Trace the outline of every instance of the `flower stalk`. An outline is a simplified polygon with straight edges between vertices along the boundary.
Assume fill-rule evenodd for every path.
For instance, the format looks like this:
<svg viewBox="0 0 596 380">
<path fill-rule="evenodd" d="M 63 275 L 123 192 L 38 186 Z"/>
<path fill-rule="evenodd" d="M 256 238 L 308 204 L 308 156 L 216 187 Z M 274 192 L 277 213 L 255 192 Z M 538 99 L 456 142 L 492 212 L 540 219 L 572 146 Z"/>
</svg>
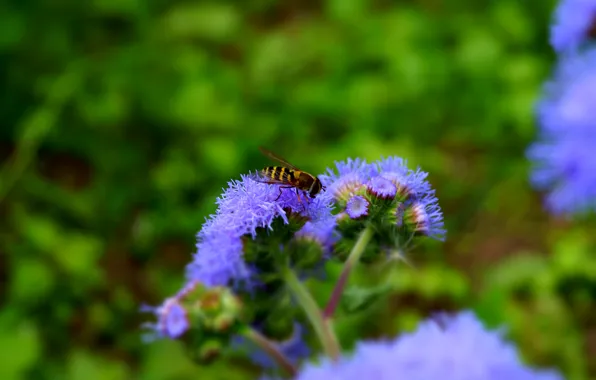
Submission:
<svg viewBox="0 0 596 380">
<path fill-rule="evenodd" d="M 369 224 L 361 232 L 356 243 L 352 249 L 345 263 L 339 278 L 333 290 L 322 317 L 326 320 L 331 319 L 338 305 L 348 280 L 352 270 L 359 261 L 373 235 L 373 227 Z"/>
<path fill-rule="evenodd" d="M 275 344 L 263 335 L 257 331 L 249 327 L 242 331 L 242 335 L 247 339 L 251 341 L 265 352 L 286 372 L 289 377 L 295 377 L 297 373 L 297 369 L 281 351 L 277 348 Z"/>
<path fill-rule="evenodd" d="M 321 343 L 326 354 L 333 360 L 338 359 L 341 351 L 335 333 L 331 328 L 331 324 L 326 323 L 319 307 L 309 292 L 293 271 L 289 268 L 284 271 L 284 279 L 286 284 L 304 311 Z"/>
</svg>

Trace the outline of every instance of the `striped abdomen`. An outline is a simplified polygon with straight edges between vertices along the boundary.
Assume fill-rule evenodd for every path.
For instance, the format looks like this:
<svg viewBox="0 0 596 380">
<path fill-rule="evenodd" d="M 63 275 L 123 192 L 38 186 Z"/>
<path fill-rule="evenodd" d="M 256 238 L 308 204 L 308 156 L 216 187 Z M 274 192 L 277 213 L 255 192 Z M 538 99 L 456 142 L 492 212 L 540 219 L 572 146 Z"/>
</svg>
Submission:
<svg viewBox="0 0 596 380">
<path fill-rule="evenodd" d="M 290 169 L 285 167 L 275 166 L 271 166 L 269 167 L 265 167 L 262 171 L 263 175 L 276 181 L 287 183 L 288 185 L 297 186 L 298 184 L 296 181 L 296 172 L 294 169 Z"/>
</svg>

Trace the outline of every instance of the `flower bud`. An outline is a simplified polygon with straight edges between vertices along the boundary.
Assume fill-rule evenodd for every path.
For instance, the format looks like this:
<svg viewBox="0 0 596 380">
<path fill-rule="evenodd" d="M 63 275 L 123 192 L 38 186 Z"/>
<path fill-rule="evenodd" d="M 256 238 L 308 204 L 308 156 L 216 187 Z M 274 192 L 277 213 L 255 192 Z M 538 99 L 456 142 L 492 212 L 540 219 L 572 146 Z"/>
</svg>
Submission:
<svg viewBox="0 0 596 380">
<path fill-rule="evenodd" d="M 438 206 L 434 203 L 425 203 L 423 200 L 414 202 L 403 210 L 403 221 L 407 229 L 414 233 L 415 235 L 435 237 L 438 240 L 443 240 L 444 238 L 445 231 L 442 227 L 442 214 Z"/>
<path fill-rule="evenodd" d="M 389 180 L 381 176 L 375 176 L 368 181 L 367 186 L 367 193 L 372 197 L 379 200 L 392 200 L 395 198 L 397 191 L 397 187 Z"/>
<path fill-rule="evenodd" d="M 369 213 L 369 206 L 370 204 L 368 200 L 362 196 L 358 195 L 352 197 L 347 201 L 346 208 L 346 212 L 351 218 L 356 220 L 365 218 Z"/>
</svg>

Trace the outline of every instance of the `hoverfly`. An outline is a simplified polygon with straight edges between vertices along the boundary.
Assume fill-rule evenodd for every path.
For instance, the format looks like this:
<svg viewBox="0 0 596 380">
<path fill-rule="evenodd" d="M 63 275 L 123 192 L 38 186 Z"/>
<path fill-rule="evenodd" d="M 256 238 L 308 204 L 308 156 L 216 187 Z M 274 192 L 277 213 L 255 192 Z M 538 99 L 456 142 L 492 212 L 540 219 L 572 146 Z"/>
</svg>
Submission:
<svg viewBox="0 0 596 380">
<path fill-rule="evenodd" d="M 279 189 L 279 194 L 275 201 L 279 199 L 282 193 L 282 189 L 295 188 L 299 201 L 301 201 L 299 190 L 305 191 L 310 198 L 314 198 L 321 190 L 325 190 L 325 188 L 317 177 L 300 170 L 286 160 L 262 147 L 258 149 L 266 156 L 278 162 L 284 166 L 270 166 L 263 168 L 260 172 L 262 179 L 255 179 L 256 181 L 271 184 L 277 184 L 282 185 Z"/>
</svg>

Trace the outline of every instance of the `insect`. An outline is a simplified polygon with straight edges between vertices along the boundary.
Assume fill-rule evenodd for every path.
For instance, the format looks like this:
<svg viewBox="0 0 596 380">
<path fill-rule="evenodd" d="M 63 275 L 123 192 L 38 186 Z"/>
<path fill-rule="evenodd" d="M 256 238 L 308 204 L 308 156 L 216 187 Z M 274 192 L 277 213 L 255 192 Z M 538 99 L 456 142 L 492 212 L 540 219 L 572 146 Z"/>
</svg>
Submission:
<svg viewBox="0 0 596 380">
<path fill-rule="evenodd" d="M 310 198 L 314 198 L 320 191 L 325 189 L 321 182 L 316 176 L 300 170 L 281 157 L 262 147 L 259 147 L 260 151 L 266 156 L 278 162 L 284 166 L 269 166 L 262 169 L 260 173 L 263 178 L 262 180 L 256 179 L 259 182 L 282 185 L 279 189 L 279 194 L 276 200 L 280 198 L 283 189 L 294 188 L 298 197 L 299 201 L 301 201 L 299 190 L 305 191 Z"/>
</svg>

